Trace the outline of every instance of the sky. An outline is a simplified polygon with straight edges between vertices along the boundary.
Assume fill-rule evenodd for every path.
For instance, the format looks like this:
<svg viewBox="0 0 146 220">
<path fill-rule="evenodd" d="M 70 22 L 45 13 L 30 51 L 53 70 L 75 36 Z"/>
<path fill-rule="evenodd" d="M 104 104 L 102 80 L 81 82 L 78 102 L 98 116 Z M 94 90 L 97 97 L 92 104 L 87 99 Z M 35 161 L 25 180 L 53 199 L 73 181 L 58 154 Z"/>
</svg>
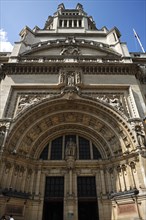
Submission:
<svg viewBox="0 0 146 220">
<path fill-rule="evenodd" d="M 100 29 L 105 26 L 109 29 L 116 27 L 118 28 L 121 34 L 121 41 L 127 43 L 128 48 L 130 52 L 142 52 L 141 48 L 138 41 L 134 35 L 133 28 L 134 28 L 140 39 L 142 46 L 146 52 L 146 0 L 82 0 L 66 0 L 62 1 L 56 0 L 0 0 L 0 51 L 11 51 L 15 42 L 18 42 L 20 39 L 19 32 L 26 26 L 32 29 L 37 25 L 38 27 L 43 29 L 46 21 L 49 15 L 53 15 L 57 10 L 57 8 L 60 3 L 64 3 L 65 9 L 74 9 L 78 3 L 82 4 L 85 12 L 90 16 L 92 16 L 97 28 Z"/>
</svg>

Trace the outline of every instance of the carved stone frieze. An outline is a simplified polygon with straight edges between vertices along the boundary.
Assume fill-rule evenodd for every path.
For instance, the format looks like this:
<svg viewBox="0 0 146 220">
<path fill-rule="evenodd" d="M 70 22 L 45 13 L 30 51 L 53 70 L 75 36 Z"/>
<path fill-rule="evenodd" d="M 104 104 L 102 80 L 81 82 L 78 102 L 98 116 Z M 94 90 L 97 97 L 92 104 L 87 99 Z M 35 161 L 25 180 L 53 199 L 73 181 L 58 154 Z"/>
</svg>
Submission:
<svg viewBox="0 0 146 220">
<path fill-rule="evenodd" d="M 60 55 L 80 55 L 81 53 L 80 49 L 76 46 L 64 46 L 61 50 Z"/>
<path fill-rule="evenodd" d="M 50 98 L 51 96 L 50 94 L 46 95 L 42 95 L 36 94 L 38 95 L 33 94 L 35 95 L 23 94 L 25 95 L 20 95 L 19 97 L 18 106 L 16 111 L 16 115 L 18 114 L 23 110 L 34 104 L 39 102 L 47 98 Z"/>
<path fill-rule="evenodd" d="M 102 102 L 106 103 L 110 105 L 114 108 L 115 108 L 123 113 L 128 116 L 128 112 L 126 110 L 126 104 L 124 100 L 124 96 L 123 95 L 113 94 L 106 94 L 102 95 L 98 94 L 96 98 Z"/>
</svg>

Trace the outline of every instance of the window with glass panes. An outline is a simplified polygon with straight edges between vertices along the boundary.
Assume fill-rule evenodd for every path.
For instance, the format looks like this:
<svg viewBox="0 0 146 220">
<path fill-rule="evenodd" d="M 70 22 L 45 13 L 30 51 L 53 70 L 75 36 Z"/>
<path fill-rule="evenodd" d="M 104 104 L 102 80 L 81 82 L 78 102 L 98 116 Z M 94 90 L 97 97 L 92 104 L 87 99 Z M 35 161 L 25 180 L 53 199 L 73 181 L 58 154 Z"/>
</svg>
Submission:
<svg viewBox="0 0 146 220">
<path fill-rule="evenodd" d="M 89 140 L 81 136 L 74 134 L 67 134 L 69 135 L 64 135 L 57 138 L 53 140 L 48 144 L 46 146 L 42 151 L 40 155 L 40 159 L 47 160 L 63 160 L 64 158 L 64 154 L 66 146 L 68 141 L 72 141 L 76 144 L 77 148 L 76 152 L 77 152 L 76 158 L 79 160 L 91 160 L 89 159 L 96 160 L 101 159 L 101 155 L 98 149 L 98 147 Z"/>
</svg>

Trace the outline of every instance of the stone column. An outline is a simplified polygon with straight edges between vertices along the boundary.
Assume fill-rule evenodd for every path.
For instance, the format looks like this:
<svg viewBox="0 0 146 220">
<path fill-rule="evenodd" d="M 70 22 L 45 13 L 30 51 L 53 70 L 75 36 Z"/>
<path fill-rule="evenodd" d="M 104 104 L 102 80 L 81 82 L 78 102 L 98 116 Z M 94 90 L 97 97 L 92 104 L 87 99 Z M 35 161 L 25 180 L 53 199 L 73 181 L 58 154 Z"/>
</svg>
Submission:
<svg viewBox="0 0 146 220">
<path fill-rule="evenodd" d="M 126 171 L 126 166 L 123 164 L 121 167 L 123 176 L 124 188 L 124 190 L 127 190 L 127 186 L 125 177 Z"/>
<path fill-rule="evenodd" d="M 12 165 L 12 166 L 9 173 L 8 183 L 7 187 L 10 188 L 11 186 L 12 177 L 14 170 L 14 165 Z"/>
<path fill-rule="evenodd" d="M 21 166 L 19 172 L 17 184 L 17 187 L 18 191 L 21 191 L 21 186 L 23 182 L 23 176 L 25 169 L 23 166 Z"/>
<path fill-rule="evenodd" d="M 133 181 L 133 187 L 136 188 L 136 182 L 139 182 L 138 181 L 139 180 L 134 177 L 137 175 L 133 175 L 136 173 L 136 166 L 134 162 L 132 161 L 130 164 L 132 177 Z M 136 181 L 136 180 L 137 180 L 137 181 Z"/>
<path fill-rule="evenodd" d="M 31 195 L 33 193 L 33 189 L 34 179 L 34 174 L 35 174 L 33 170 L 32 173 L 30 183 L 30 188 L 29 186 L 30 190 Z"/>
<path fill-rule="evenodd" d="M 102 194 L 106 195 L 104 194 L 106 194 L 106 190 L 105 181 L 104 172 L 102 168 L 100 171 L 101 180 L 102 190 Z"/>
<path fill-rule="evenodd" d="M 66 179 L 69 179 L 69 187 L 67 192 L 66 193 L 66 208 L 65 219 L 68 220 L 68 219 L 73 220 L 76 218 L 75 215 L 75 193 L 73 187 L 73 173 L 75 168 L 76 152 L 76 145 L 70 138 L 70 141 L 68 141 L 65 149 L 65 153 L 66 167 L 67 172 L 66 177 Z"/>
<path fill-rule="evenodd" d="M 117 168 L 117 175 L 119 186 L 119 191 L 122 191 L 121 178 L 120 179 L 121 169 L 120 164 Z"/>
<path fill-rule="evenodd" d="M 5 170 L 2 181 L 2 186 L 5 188 L 9 187 L 8 186 L 8 182 L 9 174 L 11 167 L 11 163 L 7 162 L 6 162 L 5 166 Z"/>
<path fill-rule="evenodd" d="M 25 168 L 24 171 L 22 179 L 21 191 L 24 192 L 25 190 L 25 186 L 27 175 L 27 168 Z"/>
<path fill-rule="evenodd" d="M 1 164 L 0 169 L 0 188 L 2 186 L 2 182 L 4 174 L 5 168 L 5 164 L 3 160 L 2 163 L 0 163 Z"/>
<path fill-rule="evenodd" d="M 62 27 L 64 27 L 64 20 L 62 20 Z"/>
<path fill-rule="evenodd" d="M 17 176 L 18 176 L 19 169 L 19 165 L 15 164 L 14 166 L 14 170 L 13 174 L 12 183 L 11 185 L 13 189 L 16 189 Z"/>
<path fill-rule="evenodd" d="M 96 188 L 97 194 L 99 197 L 102 191 L 102 185 L 101 181 L 100 170 L 97 170 L 96 175 Z"/>
<path fill-rule="evenodd" d="M 40 186 L 40 182 L 41 174 L 41 166 L 39 166 L 38 169 L 37 174 L 36 187 L 35 191 L 35 195 L 38 196 L 40 192 L 40 188 L 39 190 Z"/>
<path fill-rule="evenodd" d="M 27 186 L 24 188 L 26 188 L 26 192 L 30 192 L 30 185 L 33 172 L 33 169 L 31 167 L 28 171 L 27 182 Z"/>
<path fill-rule="evenodd" d="M 112 190 L 111 183 L 111 179 L 109 171 L 109 169 L 106 169 L 105 172 L 106 176 L 106 180 L 108 193 L 110 193 Z"/>
</svg>

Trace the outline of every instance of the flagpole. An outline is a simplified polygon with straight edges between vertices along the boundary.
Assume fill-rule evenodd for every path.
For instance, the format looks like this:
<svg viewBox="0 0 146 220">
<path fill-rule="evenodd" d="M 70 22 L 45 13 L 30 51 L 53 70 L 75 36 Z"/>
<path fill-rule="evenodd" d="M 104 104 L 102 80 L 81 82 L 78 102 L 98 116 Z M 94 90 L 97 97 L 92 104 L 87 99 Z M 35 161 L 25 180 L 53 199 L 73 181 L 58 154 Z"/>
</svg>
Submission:
<svg viewBox="0 0 146 220">
<path fill-rule="evenodd" d="M 133 30 L 134 34 L 137 39 L 139 44 L 140 44 L 141 50 L 142 48 L 143 53 L 145 53 L 145 51 L 143 47 L 139 38 L 139 37 L 134 29 Z"/>
</svg>

